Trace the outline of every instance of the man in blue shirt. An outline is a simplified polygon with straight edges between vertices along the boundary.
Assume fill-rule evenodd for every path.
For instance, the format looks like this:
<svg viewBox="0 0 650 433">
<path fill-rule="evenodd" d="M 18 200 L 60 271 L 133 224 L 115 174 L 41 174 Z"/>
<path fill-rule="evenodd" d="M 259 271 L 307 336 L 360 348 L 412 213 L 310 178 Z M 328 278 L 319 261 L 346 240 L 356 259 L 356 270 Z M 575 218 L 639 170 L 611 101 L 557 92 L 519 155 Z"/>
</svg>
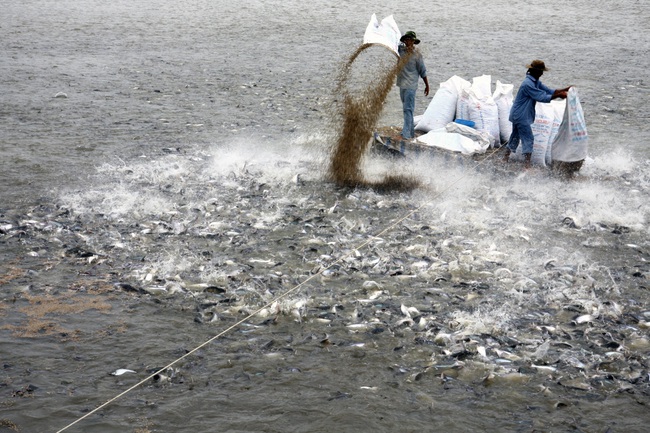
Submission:
<svg viewBox="0 0 650 433">
<path fill-rule="evenodd" d="M 504 162 L 508 162 L 510 153 L 516 151 L 520 140 L 522 143 L 522 153 L 525 159 L 525 168 L 528 169 L 531 165 L 531 157 L 533 149 L 534 138 L 531 126 L 535 120 L 535 108 L 536 102 L 542 102 L 547 103 L 556 98 L 566 98 L 569 87 L 562 89 L 553 90 L 544 85 L 539 79 L 547 69 L 544 62 L 540 60 L 534 60 L 531 64 L 527 65 L 528 70 L 526 77 L 519 89 L 510 112 L 509 119 L 512 123 L 512 132 L 505 150 Z"/>
<path fill-rule="evenodd" d="M 429 92 L 429 87 L 426 68 L 424 64 L 423 57 L 419 50 L 415 49 L 415 45 L 421 43 L 414 31 L 407 31 L 400 39 L 401 43 L 398 48 L 398 52 L 400 57 L 400 62 L 404 62 L 404 65 L 397 77 L 396 83 L 400 90 L 400 97 L 402 102 L 403 108 L 404 123 L 401 135 L 405 139 L 409 140 L 414 138 L 414 123 L 413 119 L 415 106 L 415 98 L 420 76 L 425 84 L 424 95 L 428 96 Z"/>
</svg>

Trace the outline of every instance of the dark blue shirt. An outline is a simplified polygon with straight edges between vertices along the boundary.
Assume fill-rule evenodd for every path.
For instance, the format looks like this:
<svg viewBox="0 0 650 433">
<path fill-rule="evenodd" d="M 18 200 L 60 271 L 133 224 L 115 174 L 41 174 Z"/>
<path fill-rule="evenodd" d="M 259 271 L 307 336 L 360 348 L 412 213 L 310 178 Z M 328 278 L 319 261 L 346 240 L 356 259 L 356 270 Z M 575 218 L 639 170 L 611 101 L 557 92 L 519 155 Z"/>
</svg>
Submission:
<svg viewBox="0 0 650 433">
<path fill-rule="evenodd" d="M 536 102 L 542 102 L 546 103 L 550 102 L 554 91 L 543 84 L 540 80 L 535 78 L 531 75 L 527 75 L 518 91 L 510 112 L 509 120 L 514 123 L 521 123 L 530 124 L 534 123 L 535 117 L 535 108 Z"/>
</svg>

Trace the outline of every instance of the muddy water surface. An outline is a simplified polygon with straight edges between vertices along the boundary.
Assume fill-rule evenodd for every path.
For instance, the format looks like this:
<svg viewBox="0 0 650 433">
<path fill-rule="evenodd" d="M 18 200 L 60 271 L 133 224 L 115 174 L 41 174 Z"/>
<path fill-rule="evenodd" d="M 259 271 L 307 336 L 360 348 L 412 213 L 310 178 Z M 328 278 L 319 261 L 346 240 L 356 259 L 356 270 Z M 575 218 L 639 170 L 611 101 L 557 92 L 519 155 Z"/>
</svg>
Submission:
<svg viewBox="0 0 650 433">
<path fill-rule="evenodd" d="M 396 2 L 381 2 L 372 10 L 327 1 L 235 4 L 225 2 L 29 2 L 6 6 L 2 26 L 0 169 L 0 303 L 1 322 L 0 429 L 4 431 L 56 432 L 262 307 L 261 313 L 65 431 L 103 432 L 326 431 L 644 431 L 650 418 L 648 266 L 649 165 L 647 117 L 647 10 L 637 1 L 613 7 L 607 2 L 493 3 L 456 9 L 442 4 L 406 11 Z M 370 180 L 393 174 L 416 178 L 422 187 L 407 194 L 380 194 L 371 190 L 339 188 L 327 181 L 327 162 L 338 126 L 330 119 L 338 69 L 358 47 L 371 14 L 394 14 L 401 31 L 417 30 L 433 86 L 455 74 L 467 79 L 483 74 L 519 86 L 525 62 L 541 57 L 552 67 L 545 84 L 578 87 L 589 128 L 591 159 L 575 182 L 567 183 L 542 171 L 522 174 L 514 168 L 458 166 L 438 157 L 396 161 L 372 154 L 363 159 L 362 172 Z M 392 89 L 380 121 L 400 125 L 399 95 Z M 376 76 L 371 61 L 358 75 Z M 416 109 L 423 112 L 429 99 L 419 95 Z M 306 281 L 300 289 L 275 302 L 276 297 Z M 377 65 L 391 58 L 378 53 Z M 112 376 L 118 368 L 135 371 Z"/>
</svg>

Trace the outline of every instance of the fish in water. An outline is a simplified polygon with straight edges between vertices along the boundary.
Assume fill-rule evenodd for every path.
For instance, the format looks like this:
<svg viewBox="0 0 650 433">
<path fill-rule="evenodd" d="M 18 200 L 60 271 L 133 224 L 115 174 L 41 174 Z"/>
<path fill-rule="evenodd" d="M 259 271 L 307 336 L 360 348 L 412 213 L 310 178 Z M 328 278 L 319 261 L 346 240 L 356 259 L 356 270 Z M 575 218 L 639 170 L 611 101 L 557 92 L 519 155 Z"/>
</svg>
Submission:
<svg viewBox="0 0 650 433">
<path fill-rule="evenodd" d="M 136 371 L 128 369 L 118 369 L 109 374 L 116 376 L 120 376 L 127 373 L 136 373 Z"/>
</svg>

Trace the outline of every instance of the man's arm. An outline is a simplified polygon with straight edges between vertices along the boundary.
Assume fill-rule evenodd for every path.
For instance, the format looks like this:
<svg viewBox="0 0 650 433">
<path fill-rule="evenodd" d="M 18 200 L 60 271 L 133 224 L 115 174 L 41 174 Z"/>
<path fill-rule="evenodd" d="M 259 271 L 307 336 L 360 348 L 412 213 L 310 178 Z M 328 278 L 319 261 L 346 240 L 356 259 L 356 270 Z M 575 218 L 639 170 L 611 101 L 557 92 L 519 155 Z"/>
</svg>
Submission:
<svg viewBox="0 0 650 433">
<path fill-rule="evenodd" d="M 538 88 L 531 84 L 530 80 L 525 80 L 521 88 L 527 96 L 534 100 L 538 102 L 547 103 L 551 101 L 554 97 L 556 91 L 545 86 L 543 84 Z"/>
<path fill-rule="evenodd" d="M 551 99 L 558 99 L 556 98 L 566 99 L 567 97 L 568 88 L 566 89 L 558 89 L 554 91 L 551 97 Z"/>
<path fill-rule="evenodd" d="M 429 87 L 428 78 L 425 76 L 423 79 L 425 86 L 424 92 L 425 96 L 428 96 L 430 88 L 429 90 Z"/>
</svg>

